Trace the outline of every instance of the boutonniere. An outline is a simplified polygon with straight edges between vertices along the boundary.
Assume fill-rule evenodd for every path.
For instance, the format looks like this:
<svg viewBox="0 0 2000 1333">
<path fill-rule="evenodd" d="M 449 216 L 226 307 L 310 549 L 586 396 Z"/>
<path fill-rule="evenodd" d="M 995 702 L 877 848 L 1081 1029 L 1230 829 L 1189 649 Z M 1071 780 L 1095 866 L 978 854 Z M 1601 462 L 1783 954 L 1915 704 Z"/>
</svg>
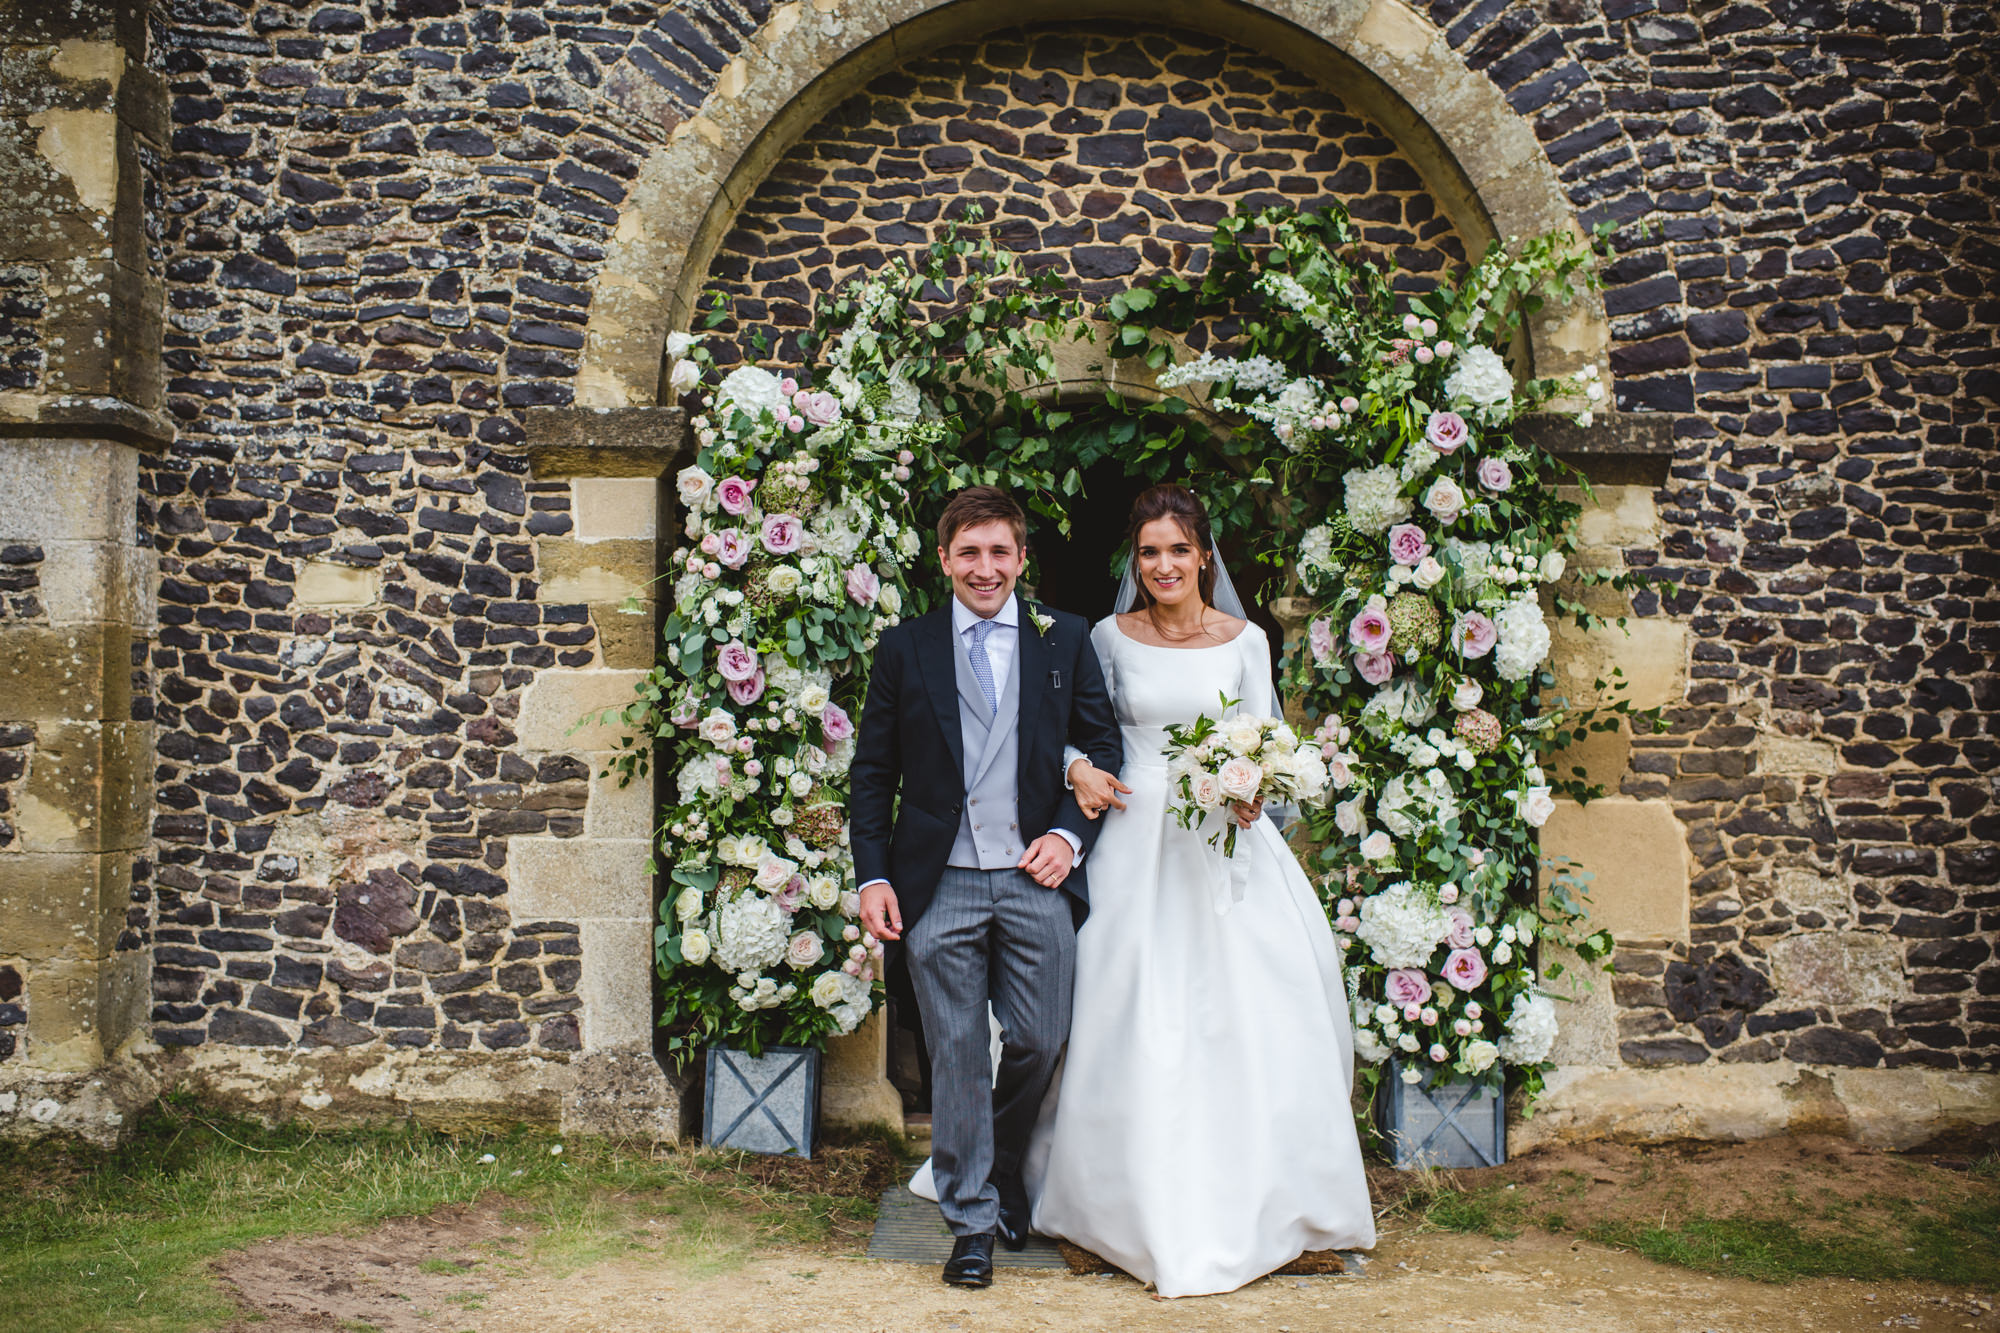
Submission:
<svg viewBox="0 0 2000 1333">
<path fill-rule="evenodd" d="M 1027 611 L 1028 618 L 1040 634 L 1045 635 L 1054 627 L 1054 618 L 1029 605 Z"/>
</svg>

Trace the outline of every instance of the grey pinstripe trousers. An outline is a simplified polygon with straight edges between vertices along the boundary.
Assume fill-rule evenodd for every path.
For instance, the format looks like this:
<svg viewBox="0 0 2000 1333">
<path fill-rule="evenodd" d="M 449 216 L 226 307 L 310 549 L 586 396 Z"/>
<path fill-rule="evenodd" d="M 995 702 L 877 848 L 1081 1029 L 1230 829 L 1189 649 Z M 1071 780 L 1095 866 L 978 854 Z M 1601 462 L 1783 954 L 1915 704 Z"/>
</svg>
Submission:
<svg viewBox="0 0 2000 1333">
<path fill-rule="evenodd" d="M 1042 887 L 1020 869 L 982 870 L 947 867 L 933 899 L 907 934 L 908 958 L 932 1062 L 933 1170 L 945 1219 L 955 1236 L 993 1231 L 999 1218 L 996 1182 L 1016 1173 L 1069 1030 L 1075 965 L 1076 932 L 1067 894 Z M 1002 1029 L 1003 1054 L 996 1078 L 990 1054 L 986 1005 L 990 1002 Z"/>
</svg>

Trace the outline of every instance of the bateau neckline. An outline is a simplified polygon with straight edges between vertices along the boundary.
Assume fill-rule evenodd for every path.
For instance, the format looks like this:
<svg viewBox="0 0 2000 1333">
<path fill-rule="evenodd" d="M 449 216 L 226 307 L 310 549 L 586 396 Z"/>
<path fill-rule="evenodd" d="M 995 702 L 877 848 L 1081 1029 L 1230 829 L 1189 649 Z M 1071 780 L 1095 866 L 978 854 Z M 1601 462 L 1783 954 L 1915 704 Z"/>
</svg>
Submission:
<svg viewBox="0 0 2000 1333">
<path fill-rule="evenodd" d="M 1254 628 L 1254 623 L 1246 620 L 1236 635 L 1229 640 L 1194 648 L 1186 648 L 1160 644 L 1150 644 L 1135 638 L 1124 631 L 1118 615 L 1114 613 L 1109 619 L 1115 633 L 1122 639 L 1134 645 L 1162 651 L 1184 652 L 1207 651 L 1235 645 Z"/>
</svg>

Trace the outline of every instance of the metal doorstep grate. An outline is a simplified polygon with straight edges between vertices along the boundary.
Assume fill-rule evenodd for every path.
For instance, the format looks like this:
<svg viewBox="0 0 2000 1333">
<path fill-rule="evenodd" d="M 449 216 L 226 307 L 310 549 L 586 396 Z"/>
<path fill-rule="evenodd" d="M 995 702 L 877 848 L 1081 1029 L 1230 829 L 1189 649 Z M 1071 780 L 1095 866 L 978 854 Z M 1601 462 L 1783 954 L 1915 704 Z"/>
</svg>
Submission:
<svg viewBox="0 0 2000 1333">
<path fill-rule="evenodd" d="M 899 1185 L 886 1190 L 881 1198 L 878 1218 L 867 1252 L 871 1259 L 941 1265 L 950 1257 L 953 1238 L 936 1204 L 911 1193 L 906 1187 Z M 1017 1253 L 996 1244 L 994 1254 L 995 1269 L 1025 1269 L 1067 1271 L 1067 1266 L 1052 1239 L 1032 1235 L 1025 1249 Z"/>
</svg>

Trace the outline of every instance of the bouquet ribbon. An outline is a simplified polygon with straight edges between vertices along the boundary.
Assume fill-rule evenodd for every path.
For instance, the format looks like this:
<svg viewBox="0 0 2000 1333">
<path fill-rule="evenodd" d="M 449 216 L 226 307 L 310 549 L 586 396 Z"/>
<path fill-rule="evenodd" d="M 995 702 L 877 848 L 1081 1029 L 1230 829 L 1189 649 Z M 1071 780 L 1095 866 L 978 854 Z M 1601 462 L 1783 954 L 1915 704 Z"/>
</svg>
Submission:
<svg viewBox="0 0 2000 1333">
<path fill-rule="evenodd" d="M 1238 846 L 1238 836 L 1242 831 L 1233 821 L 1228 824 L 1216 861 L 1212 883 L 1212 906 L 1217 917 L 1227 915 L 1234 905 L 1242 901 L 1247 890 L 1250 858 L 1249 848 Z"/>
</svg>

